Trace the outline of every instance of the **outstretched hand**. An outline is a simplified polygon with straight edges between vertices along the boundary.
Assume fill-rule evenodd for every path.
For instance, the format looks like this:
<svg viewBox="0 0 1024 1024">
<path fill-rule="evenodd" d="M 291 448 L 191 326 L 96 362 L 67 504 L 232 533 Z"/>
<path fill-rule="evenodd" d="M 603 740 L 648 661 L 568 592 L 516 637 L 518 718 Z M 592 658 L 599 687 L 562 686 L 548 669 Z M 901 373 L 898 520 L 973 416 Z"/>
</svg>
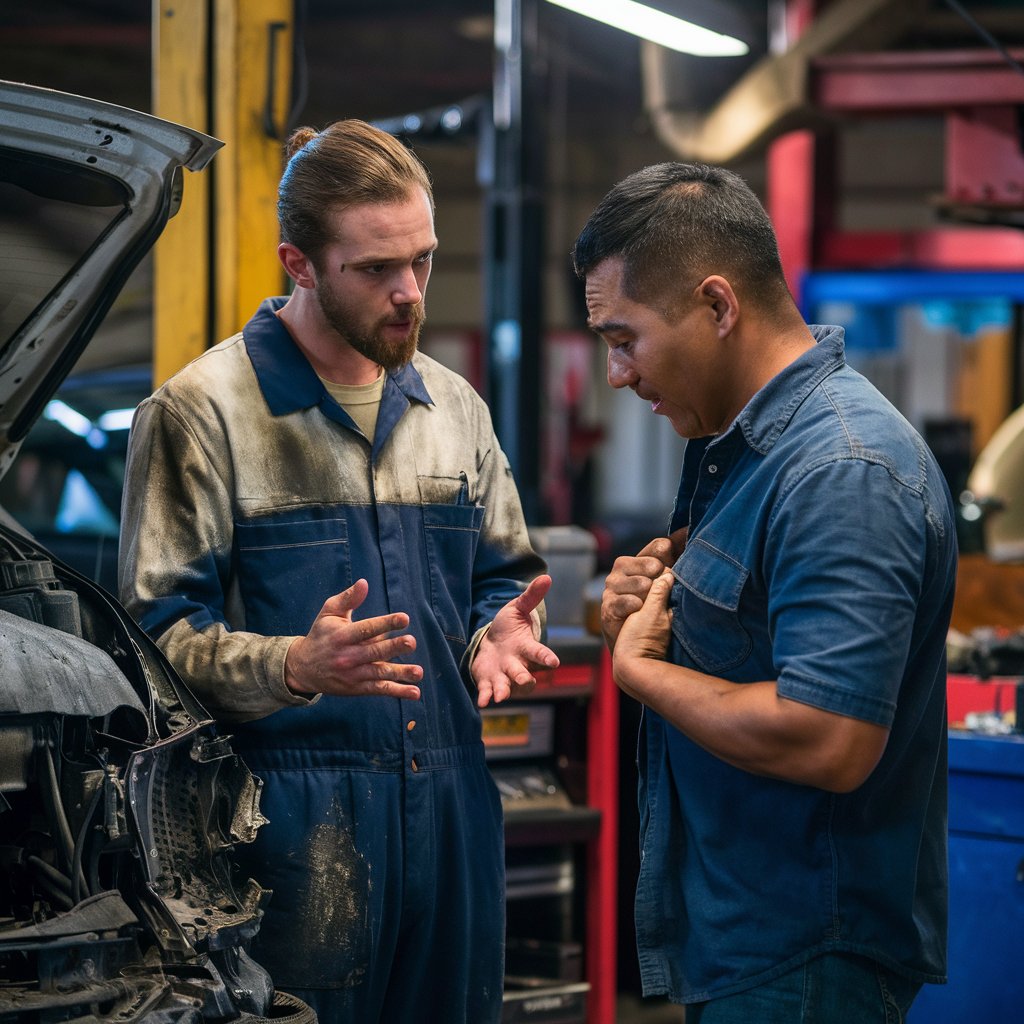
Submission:
<svg viewBox="0 0 1024 1024">
<path fill-rule="evenodd" d="M 322 693 L 343 696 L 380 695 L 413 700 L 421 698 L 417 684 L 423 677 L 423 668 L 418 665 L 390 661 L 415 650 L 417 640 L 410 634 L 390 635 L 409 626 L 407 613 L 395 613 L 354 621 L 353 613 L 365 601 L 369 587 L 366 580 L 360 579 L 348 589 L 329 598 L 322 607 L 307 636 L 298 638 L 289 647 L 285 662 L 285 681 L 290 690 L 302 694 Z"/>
<path fill-rule="evenodd" d="M 549 648 L 539 642 L 540 622 L 538 607 L 551 587 L 551 576 L 543 575 L 534 579 L 522 594 L 510 601 L 500 609 L 480 643 L 470 671 L 478 690 L 477 705 L 482 708 L 492 701 L 500 704 L 514 693 L 528 693 L 537 683 L 533 671 L 558 667 L 559 659 Z"/>
</svg>

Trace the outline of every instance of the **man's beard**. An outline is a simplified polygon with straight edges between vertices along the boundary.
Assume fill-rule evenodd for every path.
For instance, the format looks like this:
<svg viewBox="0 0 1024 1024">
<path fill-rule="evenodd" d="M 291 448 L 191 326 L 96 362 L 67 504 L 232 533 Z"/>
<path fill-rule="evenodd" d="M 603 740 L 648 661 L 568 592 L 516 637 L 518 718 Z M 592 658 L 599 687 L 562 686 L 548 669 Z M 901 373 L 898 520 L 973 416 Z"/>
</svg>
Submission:
<svg viewBox="0 0 1024 1024">
<path fill-rule="evenodd" d="M 409 362 L 417 350 L 420 331 L 425 318 L 423 303 L 398 307 L 391 316 L 370 327 L 358 321 L 348 308 L 336 301 L 334 295 L 320 287 L 316 293 L 323 314 L 328 324 L 356 351 L 388 371 L 398 370 Z M 405 338 L 395 341 L 386 340 L 383 328 L 389 323 L 401 323 L 409 321 L 409 331 Z"/>
</svg>

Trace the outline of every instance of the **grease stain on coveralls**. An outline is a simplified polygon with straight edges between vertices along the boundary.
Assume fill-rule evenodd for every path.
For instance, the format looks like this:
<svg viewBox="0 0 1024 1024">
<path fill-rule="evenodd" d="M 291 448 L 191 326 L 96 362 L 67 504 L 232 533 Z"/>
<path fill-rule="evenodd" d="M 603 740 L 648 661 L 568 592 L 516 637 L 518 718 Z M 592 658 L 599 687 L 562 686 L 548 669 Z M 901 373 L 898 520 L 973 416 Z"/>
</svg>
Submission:
<svg viewBox="0 0 1024 1024">
<path fill-rule="evenodd" d="M 301 897 L 298 919 L 303 925 L 295 955 L 308 957 L 310 967 L 323 957 L 328 966 L 337 958 L 349 965 L 348 971 L 340 978 L 328 967 L 323 981 L 333 987 L 353 987 L 359 984 L 368 969 L 365 942 L 370 883 L 368 866 L 357 850 L 351 832 L 339 825 L 325 823 L 317 826 L 309 836 L 307 851 L 307 885 Z"/>
</svg>

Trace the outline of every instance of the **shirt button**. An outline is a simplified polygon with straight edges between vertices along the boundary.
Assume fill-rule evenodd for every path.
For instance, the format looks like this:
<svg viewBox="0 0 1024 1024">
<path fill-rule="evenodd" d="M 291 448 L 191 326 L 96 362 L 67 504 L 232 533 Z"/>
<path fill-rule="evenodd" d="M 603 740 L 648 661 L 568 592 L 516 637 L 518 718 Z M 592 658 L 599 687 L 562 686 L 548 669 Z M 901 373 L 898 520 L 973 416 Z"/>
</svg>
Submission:
<svg viewBox="0 0 1024 1024">
<path fill-rule="evenodd" d="M 418 766 L 416 760 L 412 758 L 411 763 L 411 770 L 414 772 L 418 772 Z"/>
<path fill-rule="evenodd" d="M 708 467 L 708 473 L 714 475 L 718 470 L 717 464 L 710 464 Z"/>
<path fill-rule="evenodd" d="M 415 728 L 416 724 L 415 720 L 411 720 L 406 724 L 407 731 L 411 731 Z"/>
</svg>

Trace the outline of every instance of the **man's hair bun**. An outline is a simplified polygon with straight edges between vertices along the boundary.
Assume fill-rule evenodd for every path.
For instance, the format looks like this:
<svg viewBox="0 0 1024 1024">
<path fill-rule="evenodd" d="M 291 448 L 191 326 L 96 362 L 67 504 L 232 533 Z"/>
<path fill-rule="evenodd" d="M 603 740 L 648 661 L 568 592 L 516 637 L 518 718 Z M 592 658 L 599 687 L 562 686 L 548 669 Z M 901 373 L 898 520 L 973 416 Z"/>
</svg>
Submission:
<svg viewBox="0 0 1024 1024">
<path fill-rule="evenodd" d="M 312 140 L 317 137 L 319 133 L 314 129 L 310 127 L 299 127 L 292 132 L 287 141 L 286 146 L 286 157 L 289 160 L 301 149 Z"/>
</svg>

